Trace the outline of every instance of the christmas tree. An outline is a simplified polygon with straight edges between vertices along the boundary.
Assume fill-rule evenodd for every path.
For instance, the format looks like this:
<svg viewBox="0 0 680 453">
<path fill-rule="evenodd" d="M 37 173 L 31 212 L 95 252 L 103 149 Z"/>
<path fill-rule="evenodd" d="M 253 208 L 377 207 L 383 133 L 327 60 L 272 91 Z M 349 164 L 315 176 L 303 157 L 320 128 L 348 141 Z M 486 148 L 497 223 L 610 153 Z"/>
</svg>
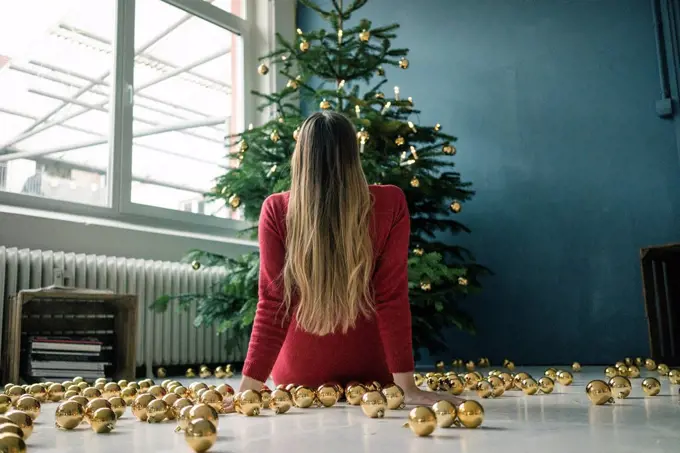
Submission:
<svg viewBox="0 0 680 453">
<path fill-rule="evenodd" d="M 331 109 L 346 114 L 355 124 L 365 172 L 369 183 L 397 185 L 405 192 L 411 214 L 411 252 L 408 262 L 414 350 L 424 348 L 433 353 L 447 349 L 441 334 L 453 326 L 474 332 L 473 322 L 461 306 L 466 295 L 480 287 L 478 278 L 488 270 L 477 264 L 469 251 L 439 238 L 470 231 L 456 218 L 474 192 L 454 169 L 455 137 L 446 133 L 440 124 L 426 126 L 417 123 L 419 113 L 410 97 L 402 96 L 398 88 L 386 90 L 387 69 L 409 70 L 408 49 L 392 48 L 391 42 L 399 25 L 375 26 L 368 19 L 362 19 L 354 26 L 348 26 L 352 17 L 368 0 L 354 0 L 346 7 L 341 0 L 333 0 L 331 8 L 325 9 L 309 0 L 301 0 L 302 4 L 319 14 L 328 24 L 327 29 L 305 31 L 298 29 L 294 43 L 278 35 L 278 49 L 263 57 L 257 71 L 261 76 L 275 70 L 288 79 L 286 88 L 276 93 L 252 93 L 263 102 L 258 109 L 271 113 L 271 119 L 263 125 L 252 126 L 234 137 L 229 146 L 229 154 L 240 161 L 239 166 L 221 176 L 207 199 L 223 200 L 234 209 L 242 209 L 247 220 L 256 222 L 263 202 L 270 194 L 287 190 L 290 185 L 290 159 L 296 144 L 297 133 L 304 117 L 301 107 Z M 227 276 L 216 291 L 207 297 L 190 294 L 161 298 L 153 307 L 163 311 L 174 298 L 183 307 L 197 304 L 197 324 L 217 323 L 219 331 L 229 332 L 230 338 L 245 339 L 253 322 L 257 301 L 259 258 L 257 251 L 234 260 L 195 249 L 185 257 L 197 269 L 202 265 L 227 267 Z"/>
</svg>

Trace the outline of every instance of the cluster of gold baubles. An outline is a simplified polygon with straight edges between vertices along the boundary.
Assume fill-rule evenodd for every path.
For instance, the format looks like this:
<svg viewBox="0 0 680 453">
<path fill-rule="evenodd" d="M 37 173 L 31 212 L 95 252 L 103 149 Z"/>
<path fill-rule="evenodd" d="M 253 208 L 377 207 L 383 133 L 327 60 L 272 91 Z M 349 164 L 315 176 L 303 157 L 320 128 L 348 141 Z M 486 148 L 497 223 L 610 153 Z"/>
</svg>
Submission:
<svg viewBox="0 0 680 453">
<path fill-rule="evenodd" d="M 595 405 L 602 405 L 613 402 L 617 399 L 625 399 L 632 393 L 632 386 L 631 379 L 642 379 L 641 387 L 645 395 L 652 397 L 658 395 L 661 390 L 661 382 L 653 376 L 641 377 L 641 367 L 651 372 L 656 371 L 660 377 L 668 377 L 670 384 L 675 385 L 680 385 L 680 369 L 670 369 L 666 364 L 658 364 L 652 359 L 643 359 L 638 357 L 634 360 L 628 358 L 611 366 L 605 368 L 604 373 L 607 380 L 593 380 L 586 385 L 586 393 L 590 401 Z"/>
<path fill-rule="evenodd" d="M 185 373 L 185 377 L 190 378 L 201 377 L 199 378 L 205 379 L 214 376 L 219 379 L 227 378 L 231 378 L 234 374 L 234 372 L 231 364 L 229 364 L 224 367 L 220 366 L 216 367 L 213 373 L 207 365 L 201 365 L 198 373 L 192 368 L 188 368 Z M 158 378 L 165 378 L 167 373 L 164 368 L 159 368 L 156 373 Z"/>
</svg>

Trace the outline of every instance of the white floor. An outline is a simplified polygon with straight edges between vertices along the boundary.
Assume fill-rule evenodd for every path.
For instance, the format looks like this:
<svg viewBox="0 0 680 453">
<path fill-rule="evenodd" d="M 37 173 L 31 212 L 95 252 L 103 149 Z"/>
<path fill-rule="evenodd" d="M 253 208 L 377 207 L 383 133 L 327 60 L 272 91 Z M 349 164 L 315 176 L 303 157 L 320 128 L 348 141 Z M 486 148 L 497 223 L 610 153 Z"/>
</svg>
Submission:
<svg viewBox="0 0 680 453">
<path fill-rule="evenodd" d="M 341 405 L 326 409 L 294 409 L 285 415 L 275 416 L 268 411 L 261 417 L 246 417 L 234 414 L 221 416 L 217 442 L 211 451 L 217 453 L 256 452 L 260 453 L 355 452 L 393 453 L 398 452 L 421 453 L 451 452 L 470 453 L 484 452 L 519 453 L 533 452 L 568 453 L 643 452 L 648 453 L 680 451 L 680 398 L 678 386 L 670 386 L 667 379 L 662 379 L 661 395 L 645 398 L 640 386 L 641 379 L 633 379 L 633 392 L 630 398 L 612 405 L 592 407 L 583 390 L 590 379 L 603 379 L 603 368 L 597 367 L 576 374 L 574 384 L 569 387 L 556 386 L 556 392 L 550 395 L 525 396 L 519 392 L 508 392 L 499 399 L 481 401 L 487 413 L 483 427 L 475 430 L 455 429 L 438 429 L 430 438 L 418 438 L 403 426 L 408 411 L 392 411 L 382 420 L 368 419 L 359 408 Z M 190 452 L 182 434 L 173 433 L 176 423 L 149 424 L 136 421 L 129 410 L 111 434 L 98 435 L 84 425 L 72 432 L 61 432 L 54 427 L 55 404 L 46 404 L 27 443 L 29 452 L 145 453 L 150 451 Z M 543 375 L 543 368 L 527 368 L 516 371 L 526 371 L 537 377 Z M 231 378 L 230 383 L 236 387 L 237 380 Z"/>
</svg>

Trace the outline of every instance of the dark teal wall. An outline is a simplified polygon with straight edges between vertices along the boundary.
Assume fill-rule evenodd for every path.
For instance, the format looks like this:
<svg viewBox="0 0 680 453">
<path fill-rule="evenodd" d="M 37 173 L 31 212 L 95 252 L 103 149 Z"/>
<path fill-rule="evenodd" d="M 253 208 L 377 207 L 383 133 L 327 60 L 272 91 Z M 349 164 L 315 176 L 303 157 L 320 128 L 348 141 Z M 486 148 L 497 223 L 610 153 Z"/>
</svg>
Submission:
<svg viewBox="0 0 680 453">
<path fill-rule="evenodd" d="M 672 122 L 657 117 L 654 107 L 660 92 L 651 10 L 649 0 L 425 0 L 418 1 L 370 0 L 359 16 L 372 19 L 376 25 L 397 22 L 403 25 L 396 44 L 410 48 L 410 69 L 389 71 L 390 85 L 399 85 L 403 96 L 413 96 L 424 124 L 442 123 L 446 131 L 459 135 L 457 164 L 464 177 L 474 183 L 479 195 L 465 206 L 460 218 L 473 229 L 473 235 L 461 239 L 497 274 L 487 280 L 484 293 L 469 302 L 480 332 L 474 337 L 451 332 L 451 353 L 441 358 L 489 356 L 495 363 L 507 356 L 522 364 L 568 363 L 576 359 L 585 363 L 604 363 L 628 355 L 648 354 L 647 331 L 640 284 L 639 247 L 680 240 L 680 165 Z M 297 19 L 304 30 L 322 24 L 312 12 L 300 8 Z"/>
</svg>

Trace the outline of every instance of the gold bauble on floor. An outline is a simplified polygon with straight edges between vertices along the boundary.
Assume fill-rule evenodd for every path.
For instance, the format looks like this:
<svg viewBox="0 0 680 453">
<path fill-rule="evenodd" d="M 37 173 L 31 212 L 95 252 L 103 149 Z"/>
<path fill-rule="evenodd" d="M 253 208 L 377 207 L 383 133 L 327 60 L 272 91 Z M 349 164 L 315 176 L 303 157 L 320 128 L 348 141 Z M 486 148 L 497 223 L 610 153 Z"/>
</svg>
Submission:
<svg viewBox="0 0 680 453">
<path fill-rule="evenodd" d="M 609 378 L 611 378 L 617 375 L 618 373 L 617 369 L 614 367 L 606 367 L 604 371 L 605 376 Z"/>
<path fill-rule="evenodd" d="M 574 362 L 572 365 L 572 371 L 575 372 L 580 372 L 582 368 L 580 363 L 578 362 Z"/>
<path fill-rule="evenodd" d="M 12 402 L 10 397 L 6 395 L 2 394 L 0 394 L 0 414 L 4 414 L 12 408 Z"/>
<path fill-rule="evenodd" d="M 522 382 L 526 379 L 531 377 L 528 373 L 524 372 L 518 372 L 513 378 L 514 388 L 518 390 L 522 390 Z"/>
<path fill-rule="evenodd" d="M 514 380 L 513 376 L 509 373 L 505 372 L 502 372 L 497 376 L 503 380 L 504 386 L 506 391 L 512 390 L 514 386 Z"/>
<path fill-rule="evenodd" d="M 201 403 L 190 407 L 188 413 L 191 420 L 202 418 L 212 422 L 217 428 L 219 424 L 219 416 L 217 412 L 211 407 L 207 405 Z"/>
<path fill-rule="evenodd" d="M 491 375 L 487 379 L 492 386 L 493 387 L 492 396 L 495 398 L 499 397 L 503 395 L 505 391 L 505 385 L 502 379 L 496 375 Z"/>
<path fill-rule="evenodd" d="M 381 391 L 387 402 L 387 408 L 391 410 L 404 409 L 404 393 L 401 387 L 396 384 L 392 383 L 386 385 Z"/>
<path fill-rule="evenodd" d="M 482 380 L 477 383 L 475 388 L 477 395 L 481 398 L 488 398 L 492 395 L 493 391 L 493 387 L 491 383 L 485 380 Z"/>
<path fill-rule="evenodd" d="M 448 428 L 452 426 L 456 421 L 457 413 L 456 406 L 450 402 L 445 400 L 437 402 L 432 406 L 432 409 L 436 415 L 437 425 L 442 428 Z"/>
<path fill-rule="evenodd" d="M 106 408 L 111 409 L 111 405 L 109 401 L 103 398 L 95 398 L 88 402 L 88 403 L 85 407 L 85 419 L 90 423 L 96 411 L 101 408 Z"/>
<path fill-rule="evenodd" d="M 291 408 L 293 404 L 292 397 L 289 392 L 283 389 L 275 389 L 271 394 L 271 398 L 269 404 L 269 408 L 274 411 L 275 414 L 283 414 L 287 412 Z"/>
<path fill-rule="evenodd" d="M 325 384 L 316 389 L 316 398 L 319 403 L 325 407 L 331 407 L 335 405 L 339 397 L 339 395 L 336 389 L 333 385 Z M 267 401 L 265 407 L 269 407 L 268 406 L 269 401 Z"/>
<path fill-rule="evenodd" d="M 185 430 L 185 439 L 190 448 L 196 452 L 201 453 L 209 450 L 215 443 L 217 439 L 217 429 L 215 425 L 208 420 L 200 418 L 191 421 L 187 426 Z"/>
<path fill-rule="evenodd" d="M 349 404 L 354 405 L 359 405 L 363 396 L 367 390 L 362 384 L 355 383 L 353 384 L 348 384 L 345 390 L 346 398 Z"/>
<path fill-rule="evenodd" d="M 21 386 L 15 385 L 10 388 L 10 389 L 6 390 L 7 397 L 8 396 L 9 396 L 13 405 L 17 402 L 19 398 L 25 394 L 27 393 L 25 391 Z"/>
<path fill-rule="evenodd" d="M 15 434 L 11 433 L 4 433 L 0 435 L 0 451 L 4 452 L 13 453 L 26 453 L 26 444 L 24 440 L 19 436 Z"/>
<path fill-rule="evenodd" d="M 23 430 L 22 430 L 15 424 L 10 422 L 8 423 L 4 423 L 0 424 L 0 435 L 7 433 L 14 434 L 18 436 L 23 439 L 24 439 L 24 435 Z M 1 448 L 0 451 L 2 451 Z"/>
<path fill-rule="evenodd" d="M 104 385 L 104 389 L 101 396 L 104 398 L 109 399 L 113 397 L 119 397 L 122 390 L 118 383 L 113 382 L 109 382 Z"/>
<path fill-rule="evenodd" d="M 27 394 L 19 398 L 15 405 L 16 409 L 24 412 L 30 416 L 32 420 L 35 420 L 39 415 L 41 411 L 41 404 L 37 399 Z"/>
<path fill-rule="evenodd" d="M 80 395 L 76 395 L 71 397 L 66 401 L 74 401 L 82 405 L 83 408 L 86 408 L 89 402 L 86 398 Z"/>
<path fill-rule="evenodd" d="M 156 399 L 154 396 L 148 393 L 144 393 L 137 396 L 131 406 L 132 414 L 140 421 L 146 421 L 148 417 L 147 412 L 147 407 L 150 402 Z"/>
<path fill-rule="evenodd" d="M 464 427 L 473 429 L 479 427 L 483 423 L 484 417 L 484 409 L 479 403 L 473 400 L 469 400 L 463 402 L 457 406 L 457 415 L 460 422 Z"/>
<path fill-rule="evenodd" d="M 212 390 L 208 389 L 201 393 L 200 400 L 201 403 L 207 404 L 215 409 L 219 413 L 223 411 L 223 396 L 216 390 Z"/>
<path fill-rule="evenodd" d="M 292 394 L 295 405 L 299 408 L 307 408 L 311 407 L 314 402 L 315 394 L 314 396 L 314 391 L 307 387 L 303 386 L 298 386 Z"/>
<path fill-rule="evenodd" d="M 112 409 L 105 407 L 103 407 L 96 410 L 94 414 L 90 420 L 90 425 L 94 432 L 98 434 L 102 434 L 111 432 L 114 428 L 116 424 L 116 416 Z"/>
<path fill-rule="evenodd" d="M 384 395 L 378 391 L 371 391 L 364 394 L 361 399 L 361 407 L 364 414 L 371 418 L 383 418 L 387 407 L 387 401 Z"/>
<path fill-rule="evenodd" d="M 110 404 L 112 409 L 116 415 L 119 420 L 124 414 L 126 410 L 127 405 L 121 396 L 116 396 L 109 399 Z"/>
<path fill-rule="evenodd" d="M 674 370 L 670 370 L 668 376 L 670 384 L 675 385 L 680 385 L 680 370 L 676 369 L 672 369 Z"/>
<path fill-rule="evenodd" d="M 56 383 L 48 386 L 48 399 L 53 402 L 58 402 L 62 400 L 66 391 L 65 387 L 61 384 Z"/>
<path fill-rule="evenodd" d="M 662 363 L 657 366 L 657 372 L 658 372 L 660 376 L 667 376 L 669 373 L 670 369 L 668 366 L 668 365 Z"/>
<path fill-rule="evenodd" d="M 545 376 L 540 378 L 538 382 L 538 386 L 540 391 L 546 394 L 549 394 L 553 392 L 554 388 L 554 381 L 549 377 Z"/>
<path fill-rule="evenodd" d="M 39 384 L 33 384 L 28 388 L 28 393 L 41 403 L 47 402 L 47 390 L 43 385 Z"/>
<path fill-rule="evenodd" d="M 601 380 L 593 380 L 587 384 L 586 389 L 586 393 L 591 402 L 595 405 L 602 405 L 609 402 L 613 402 L 612 393 L 610 388 L 607 383 Z"/>
<path fill-rule="evenodd" d="M 640 369 L 635 365 L 630 365 L 628 368 L 628 377 L 633 378 L 639 378 L 640 376 Z"/>
<path fill-rule="evenodd" d="M 557 376 L 557 382 L 562 385 L 567 386 L 571 385 L 573 381 L 573 376 L 570 372 L 566 371 L 558 371 Z"/>
<path fill-rule="evenodd" d="M 647 396 L 654 396 L 658 395 L 661 389 L 661 385 L 658 379 L 652 378 L 647 378 L 642 381 L 642 388 L 644 392 Z"/>
<path fill-rule="evenodd" d="M 155 399 L 148 404 L 146 409 L 147 415 L 147 423 L 159 423 L 165 420 L 167 416 L 168 411 L 170 407 L 166 402 L 161 399 Z"/>
<path fill-rule="evenodd" d="M 96 398 L 100 398 L 102 395 L 101 391 L 94 387 L 87 387 L 84 389 L 82 389 L 82 396 L 86 397 L 88 400 L 92 400 Z"/>
<path fill-rule="evenodd" d="M 409 413 L 408 422 L 408 426 L 414 434 L 421 437 L 430 435 L 436 429 L 437 423 L 437 418 L 435 413 L 431 408 L 422 406 L 412 409 Z"/>
<path fill-rule="evenodd" d="M 645 360 L 644 365 L 647 370 L 652 371 L 656 370 L 657 366 L 655 361 L 653 359 L 649 358 Z"/>
<path fill-rule="evenodd" d="M 31 417 L 27 414 L 21 411 L 14 410 L 7 413 L 6 416 L 8 418 L 24 432 L 24 439 L 28 439 L 31 435 L 33 431 L 34 426 Z"/>
<path fill-rule="evenodd" d="M 609 380 L 608 384 L 611 390 L 613 397 L 619 399 L 623 399 L 627 398 L 630 394 L 632 390 L 632 386 L 630 380 L 623 376 L 615 376 Z"/>
<path fill-rule="evenodd" d="M 524 379 L 521 384 L 521 388 L 523 392 L 527 395 L 535 395 L 538 391 L 539 387 L 538 384 L 533 378 L 529 377 L 529 378 Z"/>
</svg>

